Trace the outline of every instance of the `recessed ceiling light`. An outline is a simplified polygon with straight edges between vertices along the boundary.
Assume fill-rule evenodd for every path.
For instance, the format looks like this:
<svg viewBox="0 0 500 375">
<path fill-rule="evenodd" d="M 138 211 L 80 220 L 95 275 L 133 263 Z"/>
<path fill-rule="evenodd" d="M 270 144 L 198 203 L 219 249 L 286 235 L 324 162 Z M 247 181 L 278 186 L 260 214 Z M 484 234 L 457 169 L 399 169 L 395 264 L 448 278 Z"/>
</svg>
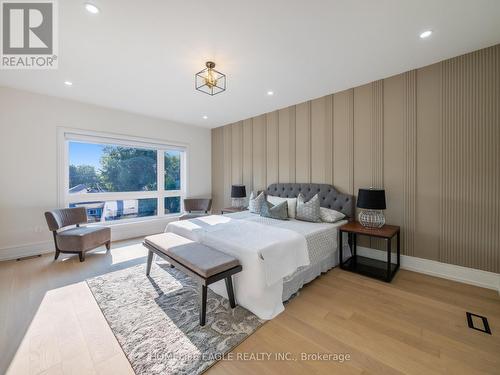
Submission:
<svg viewBox="0 0 500 375">
<path fill-rule="evenodd" d="M 270 91 L 272 90 L 268 91 L 267 92 L 268 97 L 269 96 L 273 96 L 274 95 L 274 91 Z"/>
<path fill-rule="evenodd" d="M 203 115 L 202 117 L 204 120 L 208 119 L 208 116 L 207 115 Z"/>
<path fill-rule="evenodd" d="M 67 86 L 71 86 L 74 84 L 70 81 L 66 81 L 63 83 Z"/>
<path fill-rule="evenodd" d="M 423 39 L 425 39 L 431 36 L 432 34 L 432 30 L 427 30 L 425 31 L 420 34 L 420 38 Z"/>
<path fill-rule="evenodd" d="M 96 5 L 87 2 L 86 4 L 85 2 L 85 9 L 90 13 L 94 14 L 98 14 L 100 10 L 99 9 Z"/>
</svg>

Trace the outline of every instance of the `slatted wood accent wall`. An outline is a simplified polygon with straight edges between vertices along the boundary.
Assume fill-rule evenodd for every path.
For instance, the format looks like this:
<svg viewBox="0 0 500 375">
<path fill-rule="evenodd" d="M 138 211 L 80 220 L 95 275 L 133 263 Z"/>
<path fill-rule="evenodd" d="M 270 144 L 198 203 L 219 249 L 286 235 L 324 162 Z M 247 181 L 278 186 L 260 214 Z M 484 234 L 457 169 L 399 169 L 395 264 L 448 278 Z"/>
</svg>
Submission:
<svg viewBox="0 0 500 375">
<path fill-rule="evenodd" d="M 373 186 L 386 188 L 388 207 L 386 213 L 387 222 L 401 225 L 403 231 L 402 254 L 500 273 L 500 44 L 429 66 L 218 128 L 212 130 L 213 196 L 216 209 L 230 204 L 230 183 L 244 183 L 249 191 L 262 189 L 273 182 L 318 182 L 331 183 L 344 193 L 356 194 L 359 188 Z M 372 241 L 370 246 L 379 247 L 380 242 Z"/>
</svg>

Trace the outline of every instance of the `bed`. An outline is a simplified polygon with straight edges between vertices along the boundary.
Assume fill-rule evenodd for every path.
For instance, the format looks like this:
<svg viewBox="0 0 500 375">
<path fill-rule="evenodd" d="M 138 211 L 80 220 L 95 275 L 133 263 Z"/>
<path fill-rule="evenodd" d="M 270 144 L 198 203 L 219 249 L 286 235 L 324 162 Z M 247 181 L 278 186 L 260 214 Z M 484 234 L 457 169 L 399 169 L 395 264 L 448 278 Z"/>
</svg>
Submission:
<svg viewBox="0 0 500 375">
<path fill-rule="evenodd" d="M 271 319 L 284 310 L 283 302 L 287 300 L 305 284 L 338 264 L 338 227 L 344 224 L 346 220 L 334 223 L 312 223 L 291 219 L 286 221 L 267 218 L 245 211 L 224 215 L 213 215 L 201 218 L 170 223 L 165 230 L 207 245 L 237 257 L 243 265 L 243 271 L 234 277 L 235 294 L 238 303 L 252 312 L 262 319 Z M 352 196 L 340 193 L 332 185 L 324 184 L 279 183 L 270 185 L 266 190 L 266 194 L 286 198 L 297 197 L 300 192 L 308 200 L 318 193 L 322 207 L 334 209 L 345 214 L 347 219 L 352 218 L 354 209 Z M 215 283 L 210 286 L 217 294 L 226 296 L 224 283 Z"/>
</svg>

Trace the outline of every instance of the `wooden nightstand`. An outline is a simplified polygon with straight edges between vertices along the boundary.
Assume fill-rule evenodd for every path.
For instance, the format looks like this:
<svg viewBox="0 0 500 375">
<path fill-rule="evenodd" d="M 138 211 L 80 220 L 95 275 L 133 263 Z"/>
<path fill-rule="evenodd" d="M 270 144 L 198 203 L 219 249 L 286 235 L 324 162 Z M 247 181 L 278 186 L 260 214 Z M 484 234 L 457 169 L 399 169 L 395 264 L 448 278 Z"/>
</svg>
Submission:
<svg viewBox="0 0 500 375">
<path fill-rule="evenodd" d="M 389 283 L 396 273 L 400 266 L 400 227 L 392 225 L 385 225 L 381 228 L 367 228 L 356 222 L 349 222 L 339 228 L 339 246 L 340 268 L 353 272 L 380 279 Z M 357 255 L 357 235 L 364 235 L 374 237 L 386 239 L 387 261 L 383 261 L 369 258 Z M 350 239 L 351 251 L 352 256 L 348 259 L 343 261 L 342 237 L 344 232 L 347 233 Z M 397 263 L 391 263 L 391 242 L 396 235 L 397 241 Z"/>
<path fill-rule="evenodd" d="M 221 214 L 223 215 L 225 213 L 234 213 L 244 211 L 248 208 L 246 208 L 228 207 L 226 208 L 221 209 Z"/>
</svg>

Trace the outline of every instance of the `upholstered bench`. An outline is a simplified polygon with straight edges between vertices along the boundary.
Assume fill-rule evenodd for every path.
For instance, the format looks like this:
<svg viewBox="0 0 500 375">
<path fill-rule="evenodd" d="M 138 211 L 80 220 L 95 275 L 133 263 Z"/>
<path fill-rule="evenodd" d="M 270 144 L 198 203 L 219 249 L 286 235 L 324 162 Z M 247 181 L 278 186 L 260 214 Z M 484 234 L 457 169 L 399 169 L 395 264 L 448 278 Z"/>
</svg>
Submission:
<svg viewBox="0 0 500 375">
<path fill-rule="evenodd" d="M 232 275 L 241 271 L 242 267 L 237 259 L 231 256 L 199 243 L 195 242 L 173 233 L 164 233 L 150 236 L 144 239 L 143 245 L 149 250 L 148 255 L 146 273 L 149 277 L 154 253 L 169 262 L 171 266 L 175 267 L 182 271 L 196 280 L 201 284 L 200 297 L 200 325 L 204 327 L 206 320 L 207 286 L 224 278 L 231 308 L 236 307 L 235 303 L 232 280 Z"/>
</svg>

